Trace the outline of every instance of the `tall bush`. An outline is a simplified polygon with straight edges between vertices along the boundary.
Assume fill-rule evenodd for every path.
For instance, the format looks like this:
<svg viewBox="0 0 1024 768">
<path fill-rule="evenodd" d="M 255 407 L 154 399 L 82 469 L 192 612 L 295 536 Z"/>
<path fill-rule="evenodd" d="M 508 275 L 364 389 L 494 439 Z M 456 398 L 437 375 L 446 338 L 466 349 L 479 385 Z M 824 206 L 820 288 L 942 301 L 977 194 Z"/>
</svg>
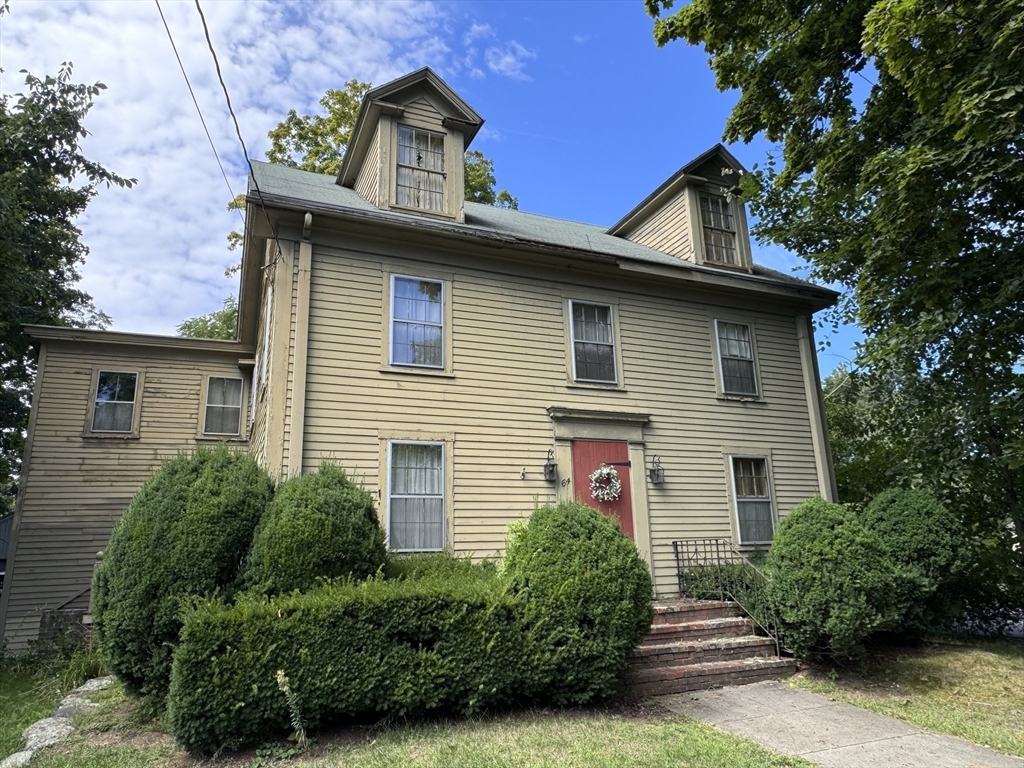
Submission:
<svg viewBox="0 0 1024 768">
<path fill-rule="evenodd" d="M 815 498 L 798 506 L 779 524 L 766 565 L 771 580 L 767 588 L 767 595 L 777 617 L 785 646 L 800 657 L 850 659 L 863 653 L 863 640 L 874 631 L 894 629 L 905 611 L 905 595 L 914 576 L 893 561 L 879 537 L 861 522 L 853 508 Z"/>
<path fill-rule="evenodd" d="M 133 694 L 163 696 L 169 684 L 172 652 L 182 625 L 179 613 L 182 600 L 196 596 L 231 595 L 242 563 L 251 543 L 255 527 L 273 491 L 271 481 L 249 456 L 221 447 L 213 450 L 201 449 L 166 462 L 141 488 L 114 529 L 93 583 L 93 612 L 99 643 L 113 670 Z"/>
<path fill-rule="evenodd" d="M 565 503 L 537 509 L 527 520 L 511 529 L 501 570 L 511 590 L 520 595 L 525 626 L 535 640 L 546 649 L 545 665 L 537 679 L 539 697 L 558 703 L 579 703 L 610 695 L 626 665 L 628 652 L 647 634 L 653 619 L 651 576 L 632 541 L 623 534 L 615 522 L 581 503 Z"/>
<path fill-rule="evenodd" d="M 325 462 L 317 472 L 292 478 L 281 485 L 259 523 L 246 570 L 246 583 L 270 594 L 310 589 L 322 578 L 352 577 L 359 580 L 376 573 L 385 563 L 384 535 L 371 495 L 348 478 L 342 469 Z"/>
</svg>

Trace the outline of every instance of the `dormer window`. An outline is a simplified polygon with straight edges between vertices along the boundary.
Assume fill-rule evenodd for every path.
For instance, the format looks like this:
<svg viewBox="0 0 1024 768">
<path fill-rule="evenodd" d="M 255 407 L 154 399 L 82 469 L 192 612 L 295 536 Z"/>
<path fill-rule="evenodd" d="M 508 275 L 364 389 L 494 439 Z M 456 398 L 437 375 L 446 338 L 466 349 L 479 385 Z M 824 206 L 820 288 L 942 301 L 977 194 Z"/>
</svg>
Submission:
<svg viewBox="0 0 1024 768">
<path fill-rule="evenodd" d="M 730 266 L 740 266 L 736 245 L 736 230 L 730 202 L 725 196 L 700 193 L 700 211 L 705 253 L 704 253 L 705 262 Z"/>
<path fill-rule="evenodd" d="M 398 129 L 398 149 L 396 195 L 397 206 L 440 212 L 445 212 L 444 190 L 445 176 L 444 135 L 400 125 Z"/>
</svg>

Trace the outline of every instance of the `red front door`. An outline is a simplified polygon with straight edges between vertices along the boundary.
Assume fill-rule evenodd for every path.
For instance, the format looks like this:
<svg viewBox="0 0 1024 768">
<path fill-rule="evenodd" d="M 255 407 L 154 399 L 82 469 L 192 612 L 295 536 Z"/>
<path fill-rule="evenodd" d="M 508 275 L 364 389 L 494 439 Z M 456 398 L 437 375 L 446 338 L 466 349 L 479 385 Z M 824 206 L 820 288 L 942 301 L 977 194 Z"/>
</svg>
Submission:
<svg viewBox="0 0 1024 768">
<path fill-rule="evenodd" d="M 572 445 L 573 484 L 577 500 L 592 507 L 617 520 L 623 532 L 633 540 L 634 530 L 631 503 L 631 490 L 628 446 L 627 442 L 607 442 L 575 440 Z M 605 464 L 613 466 L 618 474 L 622 488 L 619 498 L 613 501 L 601 501 L 592 496 L 589 477 L 597 469 Z"/>
</svg>

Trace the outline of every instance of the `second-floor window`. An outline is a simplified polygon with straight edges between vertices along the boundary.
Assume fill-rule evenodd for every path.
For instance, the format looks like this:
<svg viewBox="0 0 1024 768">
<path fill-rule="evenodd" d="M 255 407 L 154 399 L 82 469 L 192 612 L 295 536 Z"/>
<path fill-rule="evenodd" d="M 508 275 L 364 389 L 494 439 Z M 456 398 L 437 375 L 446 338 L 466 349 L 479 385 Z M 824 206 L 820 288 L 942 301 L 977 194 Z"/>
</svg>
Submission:
<svg viewBox="0 0 1024 768">
<path fill-rule="evenodd" d="M 392 365 L 444 369 L 444 352 L 443 347 L 444 281 L 398 276 L 393 276 L 391 290 L 391 340 L 390 361 Z"/>
<path fill-rule="evenodd" d="M 612 306 L 572 301 L 570 305 L 571 309 L 571 329 L 573 348 L 574 379 L 578 381 L 612 384 L 617 383 Z"/>
<path fill-rule="evenodd" d="M 97 379 L 97 385 L 91 430 L 95 432 L 129 433 L 133 431 L 138 374 L 134 372 L 99 371 Z"/>
<path fill-rule="evenodd" d="M 444 158 L 444 136 L 406 126 L 399 126 L 396 195 L 396 205 L 431 211 L 444 212 L 444 202 L 445 163 Z"/>
<path fill-rule="evenodd" d="M 757 397 L 758 393 L 751 329 L 750 325 L 718 320 L 716 324 L 719 358 L 723 394 Z"/>
<path fill-rule="evenodd" d="M 240 431 L 240 421 L 242 398 L 242 382 L 241 378 L 219 377 L 210 376 L 208 380 L 208 386 L 204 427 L 203 433 L 213 435 L 238 435 Z"/>
<path fill-rule="evenodd" d="M 717 264 L 738 266 L 739 262 L 736 245 L 736 231 L 730 201 L 724 196 L 701 193 L 700 198 L 700 209 L 703 232 L 705 261 Z"/>
</svg>

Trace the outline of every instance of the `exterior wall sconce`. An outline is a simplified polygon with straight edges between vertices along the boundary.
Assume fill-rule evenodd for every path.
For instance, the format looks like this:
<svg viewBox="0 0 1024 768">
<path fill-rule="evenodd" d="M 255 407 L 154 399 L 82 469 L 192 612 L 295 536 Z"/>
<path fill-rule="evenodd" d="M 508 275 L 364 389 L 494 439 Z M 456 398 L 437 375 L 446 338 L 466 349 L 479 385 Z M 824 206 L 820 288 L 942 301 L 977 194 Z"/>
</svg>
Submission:
<svg viewBox="0 0 1024 768">
<path fill-rule="evenodd" d="M 544 467 L 544 477 L 547 482 L 554 482 L 557 478 L 557 465 L 554 459 L 554 453 L 553 449 L 549 449 Z"/>
<path fill-rule="evenodd" d="M 664 470 L 660 462 L 660 458 L 656 456 L 652 459 L 652 463 L 648 473 L 652 484 L 660 484 L 664 482 Z"/>
</svg>

